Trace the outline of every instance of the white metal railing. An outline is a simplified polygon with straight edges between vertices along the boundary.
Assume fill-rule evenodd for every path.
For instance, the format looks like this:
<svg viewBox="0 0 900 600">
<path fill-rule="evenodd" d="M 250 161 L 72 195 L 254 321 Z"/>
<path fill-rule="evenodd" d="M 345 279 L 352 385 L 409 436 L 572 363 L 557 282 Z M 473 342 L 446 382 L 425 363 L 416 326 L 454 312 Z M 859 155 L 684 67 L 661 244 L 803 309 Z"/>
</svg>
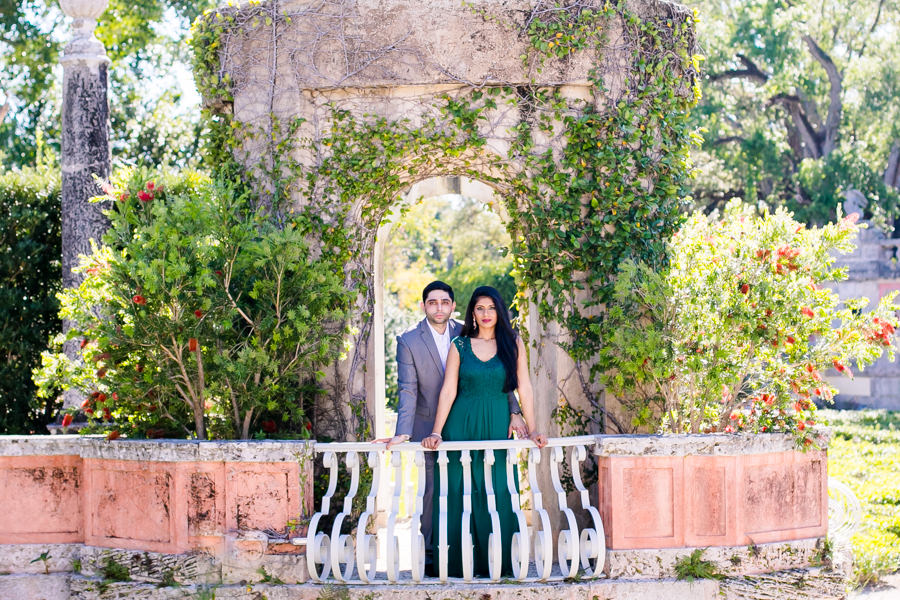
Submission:
<svg viewBox="0 0 900 600">
<path fill-rule="evenodd" d="M 425 477 L 425 452 L 431 452 L 419 444 L 406 442 L 387 451 L 384 444 L 362 443 L 315 443 L 315 452 L 328 472 L 328 487 L 318 511 L 312 517 L 306 537 L 293 539 L 293 543 L 306 545 L 306 559 L 310 577 L 316 582 L 335 581 L 346 583 L 447 582 L 447 538 L 448 524 L 447 511 L 447 451 L 459 451 L 463 472 L 462 562 L 464 582 L 474 578 L 473 544 L 469 527 L 472 504 L 472 469 L 482 465 L 472 465 L 472 450 L 505 450 L 507 490 L 494 490 L 491 474 L 496 453 L 484 452 L 485 487 L 492 528 L 488 545 L 490 580 L 500 579 L 502 554 L 499 516 L 496 509 L 497 494 L 509 493 L 518 531 L 512 538 L 511 554 L 514 578 L 521 581 L 543 581 L 581 576 L 596 577 L 602 573 L 606 551 L 603 524 L 598 510 L 590 504 L 589 495 L 581 480 L 581 465 L 598 440 L 593 436 L 551 438 L 542 452 L 532 442 L 515 440 L 443 442 L 438 449 L 435 468 L 440 472 L 441 487 L 437 490 L 439 519 L 433 535 L 438 542 L 434 559 L 439 573 L 438 578 L 424 578 L 425 541 L 420 531 Z M 372 485 L 365 499 L 365 508 L 349 534 L 340 532 L 351 515 L 360 482 L 361 454 L 372 470 Z M 526 452 L 533 527 L 528 527 L 514 471 L 521 452 Z M 351 480 L 340 511 L 327 532 L 319 525 L 330 512 L 338 484 L 340 454 Z M 548 459 L 552 491 L 549 502 L 555 501 L 560 517 L 556 538 L 539 484 L 538 465 Z M 579 531 L 574 509 L 570 508 L 560 475 L 567 453 L 579 511 L 588 517 L 588 525 Z M 377 497 L 391 492 L 390 511 L 380 540 L 371 531 L 375 528 Z M 401 570 L 401 545 L 409 554 L 409 571 Z M 393 477 L 392 489 L 387 489 L 391 473 Z M 554 539 L 557 550 L 554 568 Z M 400 513 L 408 515 L 408 524 Z"/>
</svg>

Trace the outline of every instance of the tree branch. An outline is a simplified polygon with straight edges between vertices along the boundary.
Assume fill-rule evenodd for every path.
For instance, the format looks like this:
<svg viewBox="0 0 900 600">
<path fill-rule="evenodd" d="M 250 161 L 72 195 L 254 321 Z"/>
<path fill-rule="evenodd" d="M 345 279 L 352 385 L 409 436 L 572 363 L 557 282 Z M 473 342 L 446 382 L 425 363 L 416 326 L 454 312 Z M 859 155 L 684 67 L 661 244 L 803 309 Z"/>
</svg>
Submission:
<svg viewBox="0 0 900 600">
<path fill-rule="evenodd" d="M 865 38 L 857 54 L 857 57 L 861 57 L 863 56 L 868 42 L 874 32 L 876 28 L 879 23 L 885 1 L 886 0 L 880 0 L 874 21 Z"/>
<path fill-rule="evenodd" d="M 756 64 L 743 54 L 736 54 L 738 60 L 744 65 L 745 69 L 734 69 L 715 74 L 710 74 L 710 81 L 718 81 L 724 79 L 730 79 L 741 78 L 748 79 L 762 85 L 768 81 L 769 76 L 760 69 Z"/>
<path fill-rule="evenodd" d="M 887 186 L 894 187 L 898 187 L 898 174 L 898 166 L 900 166 L 900 140 L 895 140 L 893 143 L 888 157 L 887 164 L 884 175 L 884 182 Z"/>
<path fill-rule="evenodd" d="M 825 125 L 824 140 L 821 150 L 821 156 L 828 156 L 836 146 L 842 111 L 842 77 L 831 57 L 822 50 L 811 36 L 805 35 L 801 37 L 806 43 L 810 53 L 821 65 L 825 70 L 830 83 L 829 98 L 829 103 Z"/>
<path fill-rule="evenodd" d="M 810 122 L 801 108 L 802 102 L 798 96 L 785 94 L 782 93 L 772 97 L 768 103 L 770 105 L 779 104 L 786 108 L 798 133 L 803 144 L 803 148 L 805 157 L 817 159 L 824 155 L 823 149 L 820 142 L 822 135 L 818 133 Z"/>
</svg>

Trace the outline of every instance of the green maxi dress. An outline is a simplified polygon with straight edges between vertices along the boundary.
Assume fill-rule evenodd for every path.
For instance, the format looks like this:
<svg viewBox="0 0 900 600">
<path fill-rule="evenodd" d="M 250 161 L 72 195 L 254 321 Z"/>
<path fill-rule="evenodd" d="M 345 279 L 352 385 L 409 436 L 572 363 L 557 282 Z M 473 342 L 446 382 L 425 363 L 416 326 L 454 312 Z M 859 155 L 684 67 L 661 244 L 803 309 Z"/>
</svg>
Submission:
<svg viewBox="0 0 900 600">
<path fill-rule="evenodd" d="M 470 338 L 461 336 L 453 339 L 460 356 L 457 396 L 442 431 L 444 441 L 507 440 L 510 419 L 507 395 L 503 390 L 506 375 L 503 364 L 497 355 L 486 361 L 480 360 L 472 351 Z M 472 505 L 470 530 L 474 544 L 474 575 L 489 576 L 489 536 L 492 530 L 485 485 L 484 451 L 471 451 Z M 459 451 L 448 452 L 447 483 L 448 518 L 447 522 L 448 556 L 448 577 L 462 577 L 461 527 L 463 508 L 463 471 Z M 510 548 L 513 534 L 518 531 L 518 523 L 512 509 L 506 474 L 506 451 L 495 451 L 495 460 L 492 470 L 492 480 L 501 531 L 502 564 L 501 575 L 512 575 Z M 433 554 L 436 567 L 439 562 L 440 467 L 436 465 L 434 474 L 433 527 Z"/>
</svg>

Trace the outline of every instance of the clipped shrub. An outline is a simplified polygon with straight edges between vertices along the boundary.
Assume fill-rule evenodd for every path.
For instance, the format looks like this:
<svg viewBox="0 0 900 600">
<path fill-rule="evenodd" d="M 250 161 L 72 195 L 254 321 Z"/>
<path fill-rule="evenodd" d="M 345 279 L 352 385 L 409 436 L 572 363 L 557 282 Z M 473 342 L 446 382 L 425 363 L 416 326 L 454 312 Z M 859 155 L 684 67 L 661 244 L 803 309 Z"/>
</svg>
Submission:
<svg viewBox="0 0 900 600">
<path fill-rule="evenodd" d="M 51 421 L 56 409 L 54 399 L 37 399 L 30 371 L 40 363 L 40 355 L 47 347 L 48 336 L 61 327 L 56 296 L 61 284 L 61 247 L 60 178 L 55 170 L 22 169 L 0 173 L 0 269 L 0 434 L 46 433 L 44 426 Z"/>
<path fill-rule="evenodd" d="M 342 272 L 325 256 L 313 258 L 300 226 L 274 206 L 260 208 L 253 194 L 193 172 L 175 176 L 130 169 L 119 174 L 105 191 L 115 204 L 108 213 L 111 225 L 100 246 L 80 264 L 86 278 L 80 288 L 62 292 L 60 316 L 79 324 L 68 335 L 82 338 L 84 363 L 70 362 L 61 352 L 47 353 L 38 376 L 44 394 L 58 385 L 75 386 L 85 394 L 84 412 L 95 419 L 114 422 L 129 435 L 247 438 L 257 422 L 265 431 L 277 429 L 280 421 L 310 435 L 302 398 L 314 391 L 319 367 L 334 360 L 344 351 L 345 325 L 351 295 L 344 289 Z"/>
</svg>

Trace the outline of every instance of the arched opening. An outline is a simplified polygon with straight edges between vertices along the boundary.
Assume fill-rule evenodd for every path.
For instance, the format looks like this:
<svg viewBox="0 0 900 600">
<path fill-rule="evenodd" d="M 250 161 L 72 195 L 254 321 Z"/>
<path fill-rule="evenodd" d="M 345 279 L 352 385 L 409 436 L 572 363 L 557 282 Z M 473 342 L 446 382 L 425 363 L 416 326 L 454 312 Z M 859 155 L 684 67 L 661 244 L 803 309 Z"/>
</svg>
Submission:
<svg viewBox="0 0 900 600">
<path fill-rule="evenodd" d="M 461 321 L 472 290 L 479 285 L 494 285 L 510 304 L 516 291 L 511 273 L 512 261 L 507 251 L 510 241 L 502 202 L 494 189 L 479 181 L 463 177 L 433 177 L 416 183 L 399 199 L 391 213 L 382 222 L 378 230 L 374 258 L 374 309 L 367 383 L 374 405 L 373 417 L 376 437 L 390 437 L 394 431 L 394 420 L 390 413 L 396 401 L 395 337 L 424 318 L 419 303 L 423 287 L 436 278 L 444 280 L 454 288 L 457 303 L 456 318 Z M 400 256 L 411 249 L 418 254 Z"/>
</svg>

